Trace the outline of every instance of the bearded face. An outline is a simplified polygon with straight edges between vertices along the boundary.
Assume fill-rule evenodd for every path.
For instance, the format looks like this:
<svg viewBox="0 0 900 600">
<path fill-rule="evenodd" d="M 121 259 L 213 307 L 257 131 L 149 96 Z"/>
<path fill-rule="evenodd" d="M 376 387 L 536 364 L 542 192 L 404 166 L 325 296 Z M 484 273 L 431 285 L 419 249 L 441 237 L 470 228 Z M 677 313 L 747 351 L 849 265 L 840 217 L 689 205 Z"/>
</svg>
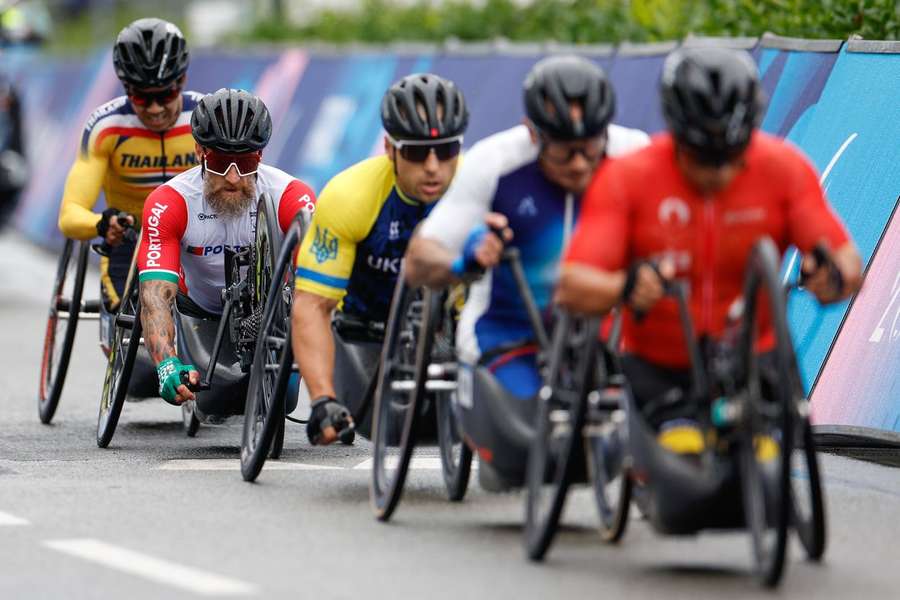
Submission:
<svg viewBox="0 0 900 600">
<path fill-rule="evenodd" d="M 249 209 L 256 198 L 256 175 L 250 175 L 242 177 L 237 175 L 232 168 L 225 176 L 221 176 L 206 172 L 204 176 L 204 197 L 214 211 L 224 218 L 233 218 L 245 214 Z"/>
</svg>

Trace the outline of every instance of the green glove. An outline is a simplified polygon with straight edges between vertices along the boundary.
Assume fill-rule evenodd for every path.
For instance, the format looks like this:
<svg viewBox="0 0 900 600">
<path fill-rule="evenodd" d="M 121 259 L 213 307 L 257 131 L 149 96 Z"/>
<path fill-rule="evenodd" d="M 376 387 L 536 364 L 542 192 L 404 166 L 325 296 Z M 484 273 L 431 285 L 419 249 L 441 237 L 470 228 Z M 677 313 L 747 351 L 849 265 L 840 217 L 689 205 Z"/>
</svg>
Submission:
<svg viewBox="0 0 900 600">
<path fill-rule="evenodd" d="M 192 365 L 185 365 L 176 357 L 170 357 L 160 362 L 157 367 L 157 371 L 160 384 L 159 391 L 162 398 L 171 404 L 176 404 L 175 398 L 178 393 L 177 388 L 182 384 L 181 377 L 181 373 L 188 373 L 197 369 Z"/>
</svg>

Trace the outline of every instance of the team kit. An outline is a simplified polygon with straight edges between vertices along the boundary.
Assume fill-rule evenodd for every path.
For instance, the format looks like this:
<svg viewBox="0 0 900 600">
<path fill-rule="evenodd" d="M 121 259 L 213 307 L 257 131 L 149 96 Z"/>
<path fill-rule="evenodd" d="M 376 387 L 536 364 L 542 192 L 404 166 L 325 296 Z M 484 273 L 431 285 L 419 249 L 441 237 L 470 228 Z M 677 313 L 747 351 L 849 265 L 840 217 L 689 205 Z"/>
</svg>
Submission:
<svg viewBox="0 0 900 600">
<path fill-rule="evenodd" d="M 523 123 L 463 147 L 469 116 L 464 90 L 436 73 L 414 73 L 393 82 L 382 98 L 383 152 L 347 167 L 318 191 L 264 160 L 274 123 L 264 102 L 250 91 L 224 88 L 206 96 L 188 89 L 189 46 L 176 25 L 148 17 L 125 26 L 113 46 L 113 64 L 126 94 L 99 107 L 87 121 L 60 205 L 59 228 L 71 244 L 100 239 L 100 295 L 101 345 L 109 363 L 101 396 L 97 444 L 109 445 L 125 399 L 157 397 L 180 407 L 190 436 L 204 423 L 243 416 L 241 460 L 244 479 L 255 480 L 267 459 L 281 454 L 287 421 L 301 421 L 311 445 L 373 443 L 372 505 L 378 519 L 388 520 L 398 504 L 414 445 L 437 445 L 449 499 L 462 500 L 475 461 L 479 485 L 488 492 L 527 491 L 525 543 L 529 557 L 540 560 L 550 545 L 569 486 L 593 486 L 607 542 L 621 538 L 632 503 L 662 533 L 745 527 L 753 537 L 755 574 L 770 586 L 782 577 L 787 533 L 796 529 L 811 559 L 824 553 L 824 520 L 818 476 L 810 478 L 812 506 L 801 512 L 788 474 L 799 451 L 811 472 L 817 468 L 795 360 L 786 330 L 781 258 L 793 246 L 803 255 L 795 284 L 824 304 L 846 300 L 862 286 L 862 260 L 843 223 L 830 206 L 811 162 L 796 146 L 758 130 L 766 105 L 756 65 L 747 52 L 714 46 L 676 49 L 666 58 L 658 91 L 667 130 L 654 135 L 615 124 L 616 92 L 601 67 L 577 55 L 555 55 L 536 61 L 522 84 Z M 43 422 L 50 422 L 61 394 L 77 312 L 51 311 L 38 400 Z M 292 418 L 301 386 L 311 399 L 308 418 Z M 94 212 L 102 190 L 108 207 Z"/>
</svg>

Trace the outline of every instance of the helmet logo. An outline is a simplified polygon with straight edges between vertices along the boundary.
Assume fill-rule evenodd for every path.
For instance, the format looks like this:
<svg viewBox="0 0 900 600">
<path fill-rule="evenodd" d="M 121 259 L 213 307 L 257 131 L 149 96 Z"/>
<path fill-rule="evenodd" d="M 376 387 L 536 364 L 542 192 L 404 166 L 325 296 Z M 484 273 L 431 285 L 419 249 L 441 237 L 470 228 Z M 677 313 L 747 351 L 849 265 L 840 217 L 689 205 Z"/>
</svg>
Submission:
<svg viewBox="0 0 900 600">
<path fill-rule="evenodd" d="M 438 132 L 437 128 L 432 127 L 430 131 L 430 134 L 432 138 L 436 138 L 438 136 Z"/>
</svg>

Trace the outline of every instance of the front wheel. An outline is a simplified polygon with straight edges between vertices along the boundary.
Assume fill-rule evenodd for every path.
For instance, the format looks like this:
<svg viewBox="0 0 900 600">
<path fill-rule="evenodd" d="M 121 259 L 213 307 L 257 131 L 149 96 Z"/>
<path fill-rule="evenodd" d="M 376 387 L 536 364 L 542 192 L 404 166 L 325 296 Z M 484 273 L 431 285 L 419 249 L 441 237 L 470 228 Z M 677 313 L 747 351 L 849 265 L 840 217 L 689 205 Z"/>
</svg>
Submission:
<svg viewBox="0 0 900 600">
<path fill-rule="evenodd" d="M 765 587 L 775 587 L 780 581 L 786 560 L 788 527 L 790 519 L 790 458 L 793 446 L 793 407 L 796 385 L 796 361 L 786 321 L 785 300 L 778 274 L 779 255 L 772 241 L 767 238 L 757 243 L 752 253 L 744 289 L 744 317 L 741 330 L 739 352 L 743 383 L 739 397 L 738 454 L 745 519 L 749 532 L 756 576 Z M 759 354 L 762 315 L 769 315 L 775 340 L 775 348 L 765 356 Z"/>
<path fill-rule="evenodd" d="M 80 311 L 88 257 L 88 243 L 80 243 L 76 249 L 76 241 L 66 240 L 58 265 L 48 316 L 42 355 L 38 399 L 39 416 L 42 423 L 49 424 L 55 414 L 61 395 L 72 351 Z"/>
<path fill-rule="evenodd" d="M 374 513 L 379 520 L 386 521 L 390 518 L 400 499 L 412 454 L 416 442 L 420 403 L 424 396 L 427 366 L 430 361 L 431 349 L 434 332 L 426 316 L 430 312 L 425 309 L 433 294 L 426 290 L 424 300 L 417 298 L 417 292 L 406 285 L 401 271 L 394 293 L 378 372 L 374 401 L 372 436 L 374 444 L 372 477 L 370 487 L 370 497 Z"/>
<path fill-rule="evenodd" d="M 801 474 L 791 479 L 792 517 L 793 524 L 809 559 L 815 561 L 821 560 L 826 546 L 826 523 L 824 494 L 815 446 L 809 421 L 804 417 L 797 417 L 801 422 L 798 438 L 802 441 L 802 446 L 795 445 L 791 459 L 791 472 Z"/>
<path fill-rule="evenodd" d="M 115 432 L 128 389 L 129 382 L 142 335 L 142 328 L 140 318 L 140 301 L 136 291 L 127 290 L 114 321 L 115 331 L 113 342 L 109 355 L 102 393 L 97 426 L 97 445 L 103 449 L 108 446 Z"/>
</svg>

